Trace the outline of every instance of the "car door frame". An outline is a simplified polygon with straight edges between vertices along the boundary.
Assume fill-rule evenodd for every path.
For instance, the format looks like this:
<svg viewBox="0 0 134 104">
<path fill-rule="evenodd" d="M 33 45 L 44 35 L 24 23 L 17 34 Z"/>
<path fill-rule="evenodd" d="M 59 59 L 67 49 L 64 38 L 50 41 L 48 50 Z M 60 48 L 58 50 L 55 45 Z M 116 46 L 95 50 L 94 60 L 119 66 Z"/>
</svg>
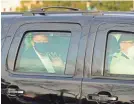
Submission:
<svg viewBox="0 0 134 104">
<path fill-rule="evenodd" d="M 85 51 L 87 47 L 86 48 L 87 43 L 88 33 L 89 33 L 89 29 L 92 23 L 93 16 L 88 16 L 90 17 L 84 16 L 86 17 L 82 16 L 84 17 L 78 17 L 70 18 L 66 17 L 64 20 L 62 17 L 55 17 L 55 19 L 52 18 L 54 17 L 44 17 L 47 19 L 41 18 L 43 17 L 39 17 L 35 19 L 34 18 L 36 17 L 31 17 L 27 19 L 20 18 L 18 19 L 17 17 L 17 19 L 10 29 L 8 34 L 6 35 L 10 38 L 6 38 L 5 42 L 6 44 L 4 46 L 2 56 L 2 78 L 9 82 L 13 84 L 19 85 L 20 84 L 23 89 L 22 82 L 25 86 L 26 79 L 28 78 L 25 78 L 25 80 L 22 78 L 15 78 L 11 77 L 12 74 L 7 72 L 8 67 L 7 66 L 8 56 L 7 58 L 9 51 L 10 46 L 12 43 L 12 41 L 14 37 L 14 35 L 19 27 L 24 24 L 35 23 L 47 22 L 48 23 L 57 23 L 59 22 L 63 24 L 65 23 L 68 24 L 77 24 L 81 26 L 81 35 L 79 43 L 79 48 L 77 56 L 76 64 L 75 73 L 73 77 L 71 76 L 67 76 L 63 78 L 63 76 L 62 76 L 58 78 L 51 76 L 46 77 L 46 80 L 52 78 L 52 79 L 56 78 L 55 81 L 57 81 L 59 79 L 64 79 L 61 81 L 64 81 L 67 77 L 68 81 L 72 81 L 74 85 L 75 84 L 79 83 L 80 84 L 79 88 L 78 97 L 81 98 L 81 96 L 82 84 L 81 84 L 83 76 L 84 62 L 86 60 L 84 60 L 86 52 Z M 52 82 L 47 81 L 49 82 L 45 84 L 51 83 Z M 32 79 L 33 78 L 29 79 L 32 80 Z M 27 90 L 26 87 L 25 89 Z M 16 75 L 15 73 L 14 75 Z"/>
<path fill-rule="evenodd" d="M 66 82 L 66 85 L 68 82 L 68 85 L 66 86 L 63 84 L 60 85 L 64 87 L 65 88 L 70 89 L 69 87 L 72 82 L 75 87 L 71 87 L 74 89 L 76 89 L 74 92 L 77 93 L 78 96 L 80 92 L 79 92 L 81 88 L 81 84 L 82 76 L 74 73 L 77 70 L 74 70 L 74 72 L 70 72 L 73 74 L 69 75 L 71 73 L 67 72 L 66 71 L 66 75 L 46 75 L 48 76 L 38 74 L 34 75 L 24 74 L 25 73 L 21 74 L 15 73 L 9 69 L 13 68 L 14 62 L 15 60 L 15 56 L 14 57 L 12 52 L 15 51 L 13 48 L 14 47 L 12 42 L 13 42 L 14 36 L 17 32 L 20 33 L 22 32 L 18 29 L 19 26 L 19 28 L 24 25 L 27 24 L 29 25 L 31 23 L 23 23 L 21 20 L 21 23 L 14 24 L 10 30 L 9 31 L 8 35 L 12 36 L 11 37 L 6 39 L 6 43 L 3 51 L 5 51 L 6 52 L 2 54 L 6 54 L 8 51 L 6 59 L 5 57 L 5 62 L 7 62 L 7 63 L 3 64 L 7 68 L 5 68 L 6 70 L 3 69 L 2 72 L 4 76 L 3 76 L 6 81 L 19 86 L 21 88 L 27 91 L 29 88 L 33 88 L 31 86 L 26 88 L 26 85 L 29 86 L 28 82 L 29 83 L 33 83 L 31 85 L 36 81 L 42 83 L 44 79 L 45 84 L 44 82 L 45 87 L 46 85 L 51 86 L 56 84 L 57 85 L 56 83 L 64 83 Z M 78 53 L 79 43 L 80 45 L 80 39 L 82 32 L 82 30 L 80 24 L 76 23 L 70 23 L 62 22 L 60 23 L 59 21 L 60 27 L 59 25 L 53 26 L 52 25 L 47 27 L 47 29 L 53 28 L 55 30 L 64 30 L 73 32 L 73 35 L 74 37 L 72 41 L 73 42 L 71 51 L 73 49 L 77 49 L 76 52 L 77 53 Z M 43 22 L 45 21 L 39 22 L 38 21 L 34 23 L 42 23 L 59 24 L 56 22 Z M 13 58 L 14 58 L 14 60 L 10 67 L 8 66 L 8 62 L 8 61 Z M 38 91 L 38 87 L 37 89 L 37 93 L 39 91 L 41 93 L 43 92 L 41 87 Z M 80 69 L 80 75 L 82 71 L 83 73 L 83 69 Z M 24 34 L 24 31 L 28 29 L 29 28 L 25 28 L 23 31 Z M 20 44 L 19 44 L 15 46 L 19 48 Z M 9 46 L 11 50 L 12 48 L 12 51 L 7 49 Z M 11 51 L 11 57 L 8 56 Z M 51 91 L 48 93 L 55 93 L 55 92 Z M 77 60 L 77 57 L 78 54 L 76 54 L 76 59 L 74 60 Z M 77 61 L 76 62 L 74 65 L 75 68 L 76 66 Z M 60 92 L 61 91 L 57 92 L 56 92 L 56 94 Z M 70 96 L 71 94 L 66 93 Z M 77 76 L 79 78 L 74 78 Z M 38 28 L 39 30 L 39 26 L 37 26 Z M 16 53 L 14 53 L 14 55 L 16 55 Z M 20 40 L 18 41 L 19 43 L 20 41 Z M 14 42 L 18 42 L 16 41 L 14 41 Z M 36 78 L 36 79 L 33 78 L 37 77 Z M 23 83 L 24 85 L 24 86 L 22 85 Z M 64 29 L 67 28 L 69 29 Z M 70 52 L 69 54 L 71 55 Z M 35 87 L 36 89 L 36 84 Z M 61 89 L 63 88 L 58 88 Z M 75 42 L 74 40 L 75 38 Z M 38 82 L 37 84 L 39 84 Z M 74 96 L 73 94 L 72 96 Z M 76 46 L 73 46 L 74 45 Z M 17 53 L 17 50 L 16 51 Z M 77 88 L 76 87 L 77 85 Z"/>
<path fill-rule="evenodd" d="M 108 36 L 110 32 L 130 32 L 134 33 L 134 27 L 133 27 L 134 25 L 132 24 L 122 23 L 124 24 L 118 23 L 108 23 L 100 25 L 100 27 L 98 29 L 97 34 L 99 35 L 96 35 L 96 40 L 94 48 L 94 53 L 92 67 L 92 77 L 96 76 L 100 77 L 99 76 L 107 77 L 108 78 L 112 78 L 123 79 L 123 80 L 127 79 L 131 80 L 131 79 L 133 80 L 134 79 L 134 75 L 111 75 L 111 76 L 105 73 L 104 69 L 105 65 L 106 50 L 107 46 L 107 42 Z M 97 54 L 98 51 L 96 50 L 99 50 L 99 56 L 98 53 Z M 94 59 L 95 61 L 97 64 L 94 63 Z M 98 55 L 99 57 L 99 58 L 97 57 Z"/>
<path fill-rule="evenodd" d="M 103 73 L 104 69 L 105 56 L 106 48 L 107 37 L 109 30 L 126 31 L 132 30 L 133 27 L 129 27 L 132 29 L 129 29 L 125 27 L 123 27 L 123 25 L 128 26 L 133 25 L 134 27 L 134 23 L 131 21 L 133 20 L 127 21 L 125 18 L 124 22 L 122 18 L 122 20 L 120 20 L 116 18 L 118 20 L 111 19 L 107 17 L 104 17 L 104 19 L 102 18 L 98 18 L 94 19 L 94 21 L 92 25 L 89 33 L 88 44 L 86 52 L 85 62 L 84 77 L 82 83 L 82 89 L 83 95 L 81 96 L 85 97 L 86 95 L 86 98 L 89 102 L 89 99 L 87 99 L 87 95 L 90 94 L 96 94 L 100 92 L 101 91 L 109 91 L 115 88 L 115 89 L 117 88 L 118 90 L 127 88 L 126 89 L 126 95 L 128 94 L 130 98 L 127 98 L 128 101 L 132 100 L 133 96 L 132 97 L 132 93 L 134 93 L 134 88 L 132 83 L 134 83 L 134 77 L 132 76 L 123 78 L 125 77 L 123 76 L 117 77 L 113 76 L 113 77 L 108 76 L 104 76 L 105 74 Z M 119 94 L 118 93 L 120 100 L 124 101 L 123 100 L 125 99 L 121 98 L 120 99 L 121 95 Z M 127 92 L 129 90 L 127 89 L 132 89 L 132 91 Z M 100 32 L 98 35 L 98 31 L 99 31 L 103 33 L 100 34 Z M 102 27 L 101 29 L 99 28 Z M 113 28 L 111 29 L 108 28 Z M 102 31 L 106 30 L 103 32 Z M 125 93 L 124 91 L 123 93 Z M 99 66 L 96 66 L 97 65 Z M 123 86 L 120 86 L 121 85 Z"/>
<path fill-rule="evenodd" d="M 14 37 L 14 41 L 13 41 L 9 51 L 8 58 L 8 64 L 9 72 L 15 74 L 19 74 L 20 77 L 20 75 L 21 74 L 16 72 L 13 72 L 14 67 L 16 59 L 16 55 L 18 54 L 18 50 L 20 46 L 20 42 L 22 41 L 21 38 L 25 37 L 23 36 L 26 32 L 31 31 L 42 31 L 43 29 L 44 33 L 46 31 L 59 31 L 59 32 L 61 31 L 70 32 L 68 31 L 72 32 L 71 35 L 72 33 L 71 38 L 71 44 L 70 42 L 71 47 L 69 45 L 69 49 L 71 48 L 71 52 L 73 48 L 77 47 L 76 50 L 77 51 L 78 51 L 78 47 L 77 43 L 79 43 L 81 32 L 78 31 L 80 28 L 81 27 L 78 25 L 76 26 L 79 26 L 79 28 L 79 29 L 77 29 L 78 27 L 75 26 L 76 27 L 72 26 L 74 24 L 68 24 L 52 23 L 47 23 L 43 22 L 45 23 L 40 23 L 26 24 L 20 27 L 16 33 L 15 35 L 17 36 Z M 70 74 L 73 76 L 72 74 L 75 72 L 68 73 L 70 72 L 65 72 L 67 75 L 67 77 L 69 73 Z M 21 37 L 20 39 L 17 39 L 17 37 L 20 33 Z M 28 74 L 29 75 L 34 74 L 36 75 L 36 73 L 28 73 Z M 43 73 L 43 77 L 44 75 L 47 76 L 49 76 L 49 74 L 47 74 L 45 75 L 45 73 Z M 69 55 L 70 55 L 70 51 L 68 55 L 69 56 L 70 59 L 71 57 Z M 27 75 L 27 74 L 27 73 L 20 73 L 26 75 Z M 53 74 L 50 74 L 50 76 L 52 75 L 53 77 Z M 19 44 L 15 44 L 17 43 L 19 42 Z M 66 61 L 71 60 L 69 59 Z M 58 27 L 53 27 L 56 26 Z M 15 53 L 12 52 L 14 51 Z M 9 63 L 12 62 L 14 63 Z M 42 75 L 42 74 L 38 74 L 41 75 Z M 77 53 L 76 51 L 75 53 Z M 32 26 L 34 27 L 31 27 Z M 70 27 L 71 26 L 73 27 Z M 67 28 L 69 29 L 66 29 Z M 74 45 L 76 46 L 73 46 Z"/>
</svg>

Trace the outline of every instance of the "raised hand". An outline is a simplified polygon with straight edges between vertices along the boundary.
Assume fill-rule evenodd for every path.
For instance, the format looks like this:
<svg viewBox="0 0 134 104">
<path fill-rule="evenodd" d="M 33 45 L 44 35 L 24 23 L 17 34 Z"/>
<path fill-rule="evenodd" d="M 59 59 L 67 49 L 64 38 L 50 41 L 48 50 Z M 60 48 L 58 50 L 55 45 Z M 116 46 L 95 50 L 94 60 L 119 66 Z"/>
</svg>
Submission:
<svg viewBox="0 0 134 104">
<path fill-rule="evenodd" d="M 54 52 L 55 53 L 52 52 L 48 55 L 51 57 L 52 63 L 54 67 L 64 67 L 65 65 L 63 61 L 62 60 L 59 55 L 58 55 Z"/>
</svg>

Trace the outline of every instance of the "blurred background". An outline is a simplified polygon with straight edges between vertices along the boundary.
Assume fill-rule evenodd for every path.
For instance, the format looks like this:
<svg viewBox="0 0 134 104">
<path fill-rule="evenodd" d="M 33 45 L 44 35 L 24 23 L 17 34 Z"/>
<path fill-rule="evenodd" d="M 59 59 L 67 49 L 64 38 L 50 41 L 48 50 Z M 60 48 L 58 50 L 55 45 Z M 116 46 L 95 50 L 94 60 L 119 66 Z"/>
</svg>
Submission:
<svg viewBox="0 0 134 104">
<path fill-rule="evenodd" d="M 33 9 L 37 9 L 42 7 L 55 6 L 65 6 L 69 7 L 78 8 L 82 10 L 95 11 L 99 10 L 100 11 L 134 11 L 134 0 L 126 1 L 116 1 L 118 0 L 112 1 L 97 0 L 95 1 L 90 0 L 88 1 L 81 1 L 83 0 L 79 1 L 53 1 L 37 0 L 1 0 L 1 12 L 20 12 L 29 11 Z"/>
</svg>

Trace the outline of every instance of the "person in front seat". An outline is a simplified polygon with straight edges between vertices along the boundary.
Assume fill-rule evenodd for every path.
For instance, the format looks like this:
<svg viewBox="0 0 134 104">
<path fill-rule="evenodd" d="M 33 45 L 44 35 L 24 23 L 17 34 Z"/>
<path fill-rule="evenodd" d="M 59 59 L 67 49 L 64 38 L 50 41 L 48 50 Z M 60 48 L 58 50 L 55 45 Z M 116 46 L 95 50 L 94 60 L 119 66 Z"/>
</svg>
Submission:
<svg viewBox="0 0 134 104">
<path fill-rule="evenodd" d="M 119 42 L 120 46 L 120 52 L 116 53 L 115 54 L 112 59 L 112 61 L 110 65 L 110 74 L 134 74 L 134 36 L 132 35 L 121 35 Z"/>
</svg>

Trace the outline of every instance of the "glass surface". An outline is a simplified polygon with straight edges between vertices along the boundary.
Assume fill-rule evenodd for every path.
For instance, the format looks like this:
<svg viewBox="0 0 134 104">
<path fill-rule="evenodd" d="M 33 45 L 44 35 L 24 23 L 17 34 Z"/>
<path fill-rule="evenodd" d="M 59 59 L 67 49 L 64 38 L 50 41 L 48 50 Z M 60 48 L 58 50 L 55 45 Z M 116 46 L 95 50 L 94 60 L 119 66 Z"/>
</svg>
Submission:
<svg viewBox="0 0 134 104">
<path fill-rule="evenodd" d="M 43 73 L 49 73 L 64 74 L 65 67 L 66 63 L 69 46 L 70 41 L 71 37 L 71 33 L 67 32 L 68 33 L 64 32 L 28 32 L 30 33 L 26 33 L 21 44 L 21 45 L 17 59 L 15 70 L 15 71 L 20 72 L 25 72 L 30 73 L 28 72 Z"/>
<path fill-rule="evenodd" d="M 106 73 L 111 74 L 117 74 L 130 75 L 134 75 L 134 35 L 133 33 L 119 32 L 111 32 L 108 36 L 107 48 L 106 52 L 105 69 Z"/>
</svg>

